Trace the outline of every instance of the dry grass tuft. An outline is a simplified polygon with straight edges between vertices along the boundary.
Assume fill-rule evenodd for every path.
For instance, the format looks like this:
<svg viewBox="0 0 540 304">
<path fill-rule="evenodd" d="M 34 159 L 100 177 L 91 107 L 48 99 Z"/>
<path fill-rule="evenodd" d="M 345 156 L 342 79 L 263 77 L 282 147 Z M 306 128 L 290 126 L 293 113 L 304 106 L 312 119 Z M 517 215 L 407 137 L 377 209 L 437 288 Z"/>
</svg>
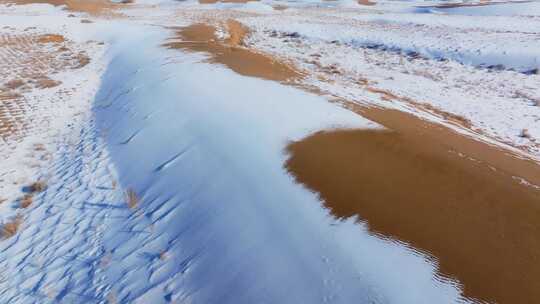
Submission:
<svg viewBox="0 0 540 304">
<path fill-rule="evenodd" d="M 9 222 L 5 223 L 2 227 L 1 232 L 1 238 L 6 239 L 10 238 L 16 234 L 19 229 L 21 224 L 22 224 L 22 215 L 18 215 Z"/>
<path fill-rule="evenodd" d="M 36 80 L 36 87 L 42 89 L 55 87 L 61 84 L 61 82 L 59 81 L 53 80 L 46 76 L 41 76 L 40 78 Z"/>
<path fill-rule="evenodd" d="M 110 291 L 108 295 L 107 296 L 107 304 L 115 304 L 117 303 L 117 299 L 116 294 L 114 291 Z"/>
<path fill-rule="evenodd" d="M 32 146 L 34 147 L 34 151 L 46 151 L 46 148 L 44 144 L 40 143 L 36 143 Z"/>
<path fill-rule="evenodd" d="M 26 83 L 23 80 L 19 79 L 13 79 L 4 84 L 5 87 L 9 89 L 16 89 L 24 85 Z"/>
<path fill-rule="evenodd" d="M 42 35 L 38 40 L 39 43 L 61 43 L 65 41 L 65 39 L 62 35 L 54 34 L 44 34 L 46 35 Z"/>
<path fill-rule="evenodd" d="M 44 191 L 47 187 L 46 182 L 42 180 L 35 182 L 29 186 L 28 187 L 28 192 L 32 193 L 36 193 Z"/>
<path fill-rule="evenodd" d="M 26 208 L 30 206 L 33 202 L 33 196 L 31 194 L 27 194 L 23 196 L 23 197 L 20 201 L 20 208 Z"/>
<path fill-rule="evenodd" d="M 137 196 L 136 192 L 131 189 L 128 189 L 126 192 L 126 199 L 128 207 L 132 209 L 136 208 L 139 200 Z"/>
<path fill-rule="evenodd" d="M 72 68 L 75 69 L 82 68 L 90 63 L 90 59 L 84 52 L 80 52 L 80 53 L 76 55 L 76 60 L 79 62 Z"/>
<path fill-rule="evenodd" d="M 528 129 L 522 129 L 519 135 L 519 137 L 524 138 L 531 139 L 532 137 L 529 132 Z"/>
<path fill-rule="evenodd" d="M 249 30 L 243 25 L 239 22 L 235 20 L 231 19 L 229 19 L 226 23 L 228 29 L 229 35 L 229 37 L 226 42 L 228 44 L 231 46 L 244 46 L 244 41 L 245 37 L 249 34 Z"/>
</svg>

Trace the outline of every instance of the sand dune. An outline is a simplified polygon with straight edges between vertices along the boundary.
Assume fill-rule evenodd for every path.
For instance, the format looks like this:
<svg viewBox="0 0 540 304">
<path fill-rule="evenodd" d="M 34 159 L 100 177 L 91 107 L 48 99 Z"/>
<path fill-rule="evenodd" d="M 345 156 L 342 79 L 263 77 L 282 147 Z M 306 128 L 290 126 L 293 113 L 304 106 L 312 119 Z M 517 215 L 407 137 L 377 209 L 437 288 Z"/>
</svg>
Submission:
<svg viewBox="0 0 540 304">
<path fill-rule="evenodd" d="M 445 132 L 435 131 L 435 126 L 426 124 L 423 128 L 413 127 L 398 127 L 396 131 L 348 131 L 322 132 L 288 146 L 291 156 L 286 166 L 296 176 L 298 181 L 317 191 L 335 216 L 342 218 L 357 216 L 360 221 L 365 221 L 373 232 L 402 240 L 421 250 L 430 254 L 438 261 L 442 274 L 458 279 L 464 286 L 465 295 L 486 301 L 502 303 L 530 303 L 539 297 L 540 285 L 533 283 L 540 273 L 536 260 L 540 252 L 537 240 L 540 236 L 540 192 L 515 180 L 511 172 L 501 170 L 497 163 L 485 162 L 483 158 L 473 159 L 462 151 L 459 146 L 452 146 L 452 140 L 445 143 Z M 538 166 L 524 162 L 536 177 L 540 176 Z M 414 124 L 414 118 L 398 120 L 402 124 Z M 378 116 L 392 117 L 391 113 L 379 111 Z M 478 152 L 483 156 L 482 145 L 477 143 Z M 439 136 L 439 140 L 427 140 L 433 135 Z M 404 115 L 395 113 L 394 120 Z M 503 151 L 498 151 L 500 157 L 504 157 Z M 514 163 L 521 161 L 511 158 Z"/>
</svg>

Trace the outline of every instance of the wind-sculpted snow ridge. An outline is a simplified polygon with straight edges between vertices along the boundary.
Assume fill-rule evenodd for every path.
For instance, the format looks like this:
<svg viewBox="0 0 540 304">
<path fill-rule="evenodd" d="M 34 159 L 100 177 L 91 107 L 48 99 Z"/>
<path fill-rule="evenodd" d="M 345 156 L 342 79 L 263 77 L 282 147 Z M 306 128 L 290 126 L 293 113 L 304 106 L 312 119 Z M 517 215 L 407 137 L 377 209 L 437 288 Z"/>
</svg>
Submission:
<svg viewBox="0 0 540 304">
<path fill-rule="evenodd" d="M 287 23 L 273 24 L 273 29 L 280 32 L 294 33 L 311 43 L 328 42 L 340 43 L 359 48 L 376 49 L 383 51 L 423 57 L 436 60 L 452 60 L 467 65 L 484 68 L 499 69 L 510 69 L 525 73 L 535 73 L 540 67 L 540 43 L 537 38 L 540 21 L 528 18 L 506 18 L 503 26 L 496 27 L 490 24 L 489 18 L 493 18 L 496 24 L 500 24 L 499 17 L 474 17 L 487 19 L 482 22 L 482 27 L 478 27 L 479 20 L 474 21 L 467 27 L 470 22 L 461 16 L 439 16 L 428 19 L 423 15 L 413 14 L 384 15 L 378 16 L 374 14 L 342 14 L 342 17 L 350 18 L 346 24 L 341 19 L 335 19 L 317 24 L 310 18 L 300 14 L 297 19 Z"/>
<path fill-rule="evenodd" d="M 119 27 L 115 23 L 106 34 L 113 42 L 109 55 L 110 61 L 95 101 L 93 116 L 86 111 L 57 145 L 50 166 L 43 169 L 47 176 L 47 186 L 34 196 L 34 201 L 18 218 L 18 231 L 0 242 L 0 303 L 170 303 L 177 302 L 216 303 L 329 303 L 465 303 L 456 284 L 438 277 L 433 261 L 402 244 L 370 235 L 365 226 L 354 219 L 336 220 L 321 205 L 316 195 L 296 183 L 283 167 L 286 144 L 323 128 L 381 128 L 376 125 L 321 98 L 281 84 L 240 76 L 222 67 L 201 63 L 204 58 L 161 47 L 166 37 L 163 30 L 149 27 Z M 402 282 L 403 272 L 416 279 Z"/>
<path fill-rule="evenodd" d="M 103 242 L 107 235 L 116 232 L 133 214 L 125 205 L 122 192 L 115 188 L 115 180 L 114 169 L 109 162 L 104 144 L 99 138 L 91 121 L 87 121 L 87 126 L 79 130 L 73 130 L 72 134 L 59 144 L 54 156 L 55 161 L 49 169 L 52 173 L 47 180 L 47 189 L 35 197 L 33 205 L 27 209 L 22 219 L 21 227 L 16 235 L 0 242 L 0 303 L 103 303 L 105 299 L 111 299 L 115 296 L 108 281 L 107 266 L 111 261 L 112 255 Z"/>
<path fill-rule="evenodd" d="M 35 178 L 47 183 L 36 187 L 32 202 L 15 217 L 9 230 L 4 224 L 0 244 L 0 303 L 251 303 L 256 302 L 279 303 L 464 303 L 456 283 L 438 277 L 434 261 L 404 245 L 369 234 L 367 227 L 354 219 L 336 220 L 325 210 L 316 195 L 296 183 L 283 167 L 287 156 L 284 151 L 288 142 L 326 128 L 381 128 L 375 124 L 321 98 L 281 84 L 241 76 L 221 66 L 202 63 L 203 57 L 161 47 L 170 33 L 161 28 L 106 22 L 84 28 L 85 37 L 108 41 L 108 64 L 91 112 L 87 100 L 94 95 L 96 81 L 76 90 L 78 114 L 60 136 L 52 137 L 55 148 Z M 89 74 L 80 74 L 94 81 L 101 69 L 91 64 Z M 402 282 L 402 273 L 406 273 L 415 280 Z M 25 24 L 38 19 L 20 19 Z"/>
<path fill-rule="evenodd" d="M 103 79 L 103 85 L 96 99 L 95 115 L 100 130 L 106 134 L 108 148 L 122 187 L 129 190 L 128 200 L 132 214 L 103 241 L 105 250 L 113 255 L 107 271 L 111 288 L 119 302 L 152 303 L 183 302 L 218 303 L 464 303 L 456 284 L 437 277 L 435 266 L 428 258 L 398 243 L 370 235 L 364 225 L 356 223 L 355 219 L 336 220 L 323 208 L 316 195 L 296 183 L 283 167 L 286 157 L 284 149 L 288 141 L 302 138 L 312 132 L 326 128 L 379 128 L 378 126 L 321 98 L 277 83 L 241 76 L 223 67 L 202 63 L 205 57 L 162 48 L 163 34 L 152 27 L 130 31 L 132 39 L 111 52 L 111 63 Z M 415 280 L 402 281 L 403 272 Z"/>
</svg>

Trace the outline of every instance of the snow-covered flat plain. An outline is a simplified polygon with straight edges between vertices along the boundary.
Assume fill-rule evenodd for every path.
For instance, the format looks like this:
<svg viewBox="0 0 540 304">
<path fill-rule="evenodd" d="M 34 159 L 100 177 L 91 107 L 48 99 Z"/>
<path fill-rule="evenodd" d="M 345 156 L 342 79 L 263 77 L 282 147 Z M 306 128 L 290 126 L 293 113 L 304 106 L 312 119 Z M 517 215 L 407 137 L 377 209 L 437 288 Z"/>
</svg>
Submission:
<svg viewBox="0 0 540 304">
<path fill-rule="evenodd" d="M 15 218 L 20 224 L 14 235 L 0 239 L 0 303 L 17 303 L 474 303 L 464 297 L 460 282 L 442 277 L 438 272 L 436 259 L 405 244 L 370 232 L 366 224 L 356 218 L 336 219 L 324 207 L 318 195 L 296 182 L 284 167 L 287 144 L 322 130 L 343 129 L 381 130 L 385 128 L 329 101 L 330 97 L 339 97 L 364 105 L 397 108 L 453 127 L 468 134 L 536 159 L 540 158 L 540 102 L 538 40 L 540 21 L 535 15 L 506 14 L 500 17 L 485 13 L 473 20 L 459 13 L 427 12 L 409 4 L 386 2 L 367 7 L 350 1 L 324 2 L 265 1 L 258 3 L 222 3 L 203 5 L 190 1 L 183 3 L 144 1 L 122 11 L 121 17 L 111 19 L 44 5 L 0 6 L 0 34 L 49 33 L 62 34 L 76 51 L 84 51 L 90 61 L 85 67 L 53 73 L 52 78 L 62 83 L 55 88 L 33 90 L 22 95 L 35 103 L 34 116 L 22 114 L 30 123 L 22 140 L 0 143 L 2 177 L 0 219 L 3 228 Z M 240 75 L 223 66 L 209 63 L 207 55 L 164 48 L 177 27 L 202 22 L 218 24 L 232 17 L 251 30 L 246 46 L 285 60 L 309 75 L 295 86 Z M 18 208 L 24 187 L 40 179 L 47 186 L 34 195 L 30 207 Z M 36 143 L 42 144 L 49 155 L 35 167 L 23 164 Z M 328 96 L 322 96 L 300 89 L 305 85 L 315 86 Z M 36 129 L 33 117 L 52 122 Z M 276 5 L 287 5 L 285 10 L 275 10 Z"/>
</svg>

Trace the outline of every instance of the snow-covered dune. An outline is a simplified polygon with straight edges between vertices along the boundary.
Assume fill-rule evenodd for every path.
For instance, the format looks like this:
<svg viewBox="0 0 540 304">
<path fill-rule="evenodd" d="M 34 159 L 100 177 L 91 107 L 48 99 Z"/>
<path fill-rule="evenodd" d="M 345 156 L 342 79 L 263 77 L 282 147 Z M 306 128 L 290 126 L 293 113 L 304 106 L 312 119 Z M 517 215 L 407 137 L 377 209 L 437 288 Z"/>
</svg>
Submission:
<svg viewBox="0 0 540 304">
<path fill-rule="evenodd" d="M 333 218 L 314 194 L 295 182 L 283 167 L 286 158 L 285 147 L 290 140 L 297 140 L 319 130 L 331 128 L 381 128 L 375 124 L 320 97 L 273 82 L 241 76 L 221 66 L 202 63 L 204 56 L 166 49 L 161 46 L 170 33 L 160 27 L 133 25 L 113 21 L 90 25 L 80 37 L 105 42 L 109 49 L 103 63 L 107 66 L 91 111 L 83 111 L 78 122 L 60 139 L 47 167 L 47 188 L 36 196 L 21 218 L 22 226 L 15 236 L 0 242 L 0 266 L 4 275 L 0 278 L 0 302 L 13 303 L 168 303 L 175 302 L 212 303 L 463 303 L 457 284 L 438 278 L 435 264 L 425 256 L 401 244 L 372 235 L 353 219 L 343 221 Z"/>
<path fill-rule="evenodd" d="M 314 193 L 297 183 L 284 167 L 287 144 L 322 130 L 342 128 L 378 129 L 382 127 L 315 94 L 276 82 L 242 76 L 219 64 L 210 64 L 205 55 L 164 48 L 163 44 L 173 36 L 171 28 L 188 25 L 207 9 L 239 9 L 245 18 L 237 18 L 253 30 L 245 45 L 274 55 L 307 56 L 320 59 L 320 63 L 307 59 L 297 66 L 309 72 L 308 64 L 322 68 L 332 65 L 335 82 L 318 83 L 305 77 L 325 93 L 325 86 L 335 86 L 346 98 L 371 97 L 369 89 L 359 88 L 357 75 L 373 77 L 380 88 L 408 93 L 463 116 L 510 138 L 524 129 L 530 138 L 537 138 L 535 98 L 534 75 L 504 71 L 494 72 L 469 66 L 500 64 L 523 71 L 537 67 L 539 44 L 526 30 L 533 30 L 534 24 L 505 16 L 477 31 L 477 20 L 465 25 L 458 15 L 432 20 L 421 14 L 393 10 L 386 16 L 360 14 L 377 8 L 338 12 L 334 7 L 359 6 L 347 0 L 334 2 L 302 1 L 290 6 L 313 8 L 303 16 L 296 15 L 294 7 L 282 15 L 270 7 L 285 1 L 250 4 L 217 4 L 201 8 L 192 1 L 175 6 L 169 2 L 162 5 L 168 9 L 151 11 L 146 6 L 135 7 L 117 20 L 81 20 L 88 15 L 51 9 L 41 11 L 38 6 L 11 9 L 22 31 L 42 22 L 68 37 L 94 46 L 87 50 L 93 61 L 80 77 L 88 78 L 85 89 L 73 88 L 75 103 L 65 103 L 75 108 L 77 115 L 54 140 L 49 157 L 37 175 L 48 183 L 34 198 L 34 202 L 20 213 L 21 229 L 0 242 L 0 303 L 402 303 L 406 304 L 465 303 L 459 283 L 439 277 L 436 261 L 404 244 L 372 233 L 355 218 L 336 219 Z M 508 79 L 527 87 L 517 98 L 527 100 L 521 104 L 491 99 L 491 86 L 478 90 L 490 104 L 460 105 L 446 100 L 464 101 L 460 86 L 481 87 L 469 79 L 493 86 Z M 508 19 L 524 26 L 508 37 L 523 37 L 523 41 L 494 42 L 509 31 Z M 419 61 L 404 59 L 389 50 L 419 53 L 432 59 Z M 352 70 L 350 80 L 340 82 L 346 67 Z M 397 69 L 424 67 L 415 74 Z M 39 21 L 26 14 L 50 14 Z M 449 74 L 456 84 L 442 88 Z M 192 11 L 177 9 L 182 5 L 198 6 Z M 322 15 L 318 6 L 334 6 Z M 432 58 L 455 59 L 450 62 L 437 61 Z M 433 75 L 422 72 L 437 67 Z M 287 17 L 286 25 L 275 21 Z M 381 49 L 368 48 L 383 45 Z"/>
<path fill-rule="evenodd" d="M 120 300 L 158 303 L 174 299 L 200 303 L 326 303 L 372 302 L 377 303 L 460 303 L 459 290 L 452 284 L 437 279 L 434 266 L 423 257 L 399 244 L 370 235 L 363 226 L 348 220 L 343 222 L 333 219 L 313 194 L 294 182 L 282 166 L 286 156 L 283 151 L 287 141 L 301 138 L 316 130 L 332 127 L 376 128 L 374 124 L 320 98 L 276 83 L 243 77 L 221 67 L 200 63 L 202 57 L 159 48 L 163 36 L 145 27 L 143 37 L 112 52 L 111 64 L 103 79 L 103 85 L 96 102 L 96 116 L 100 129 L 107 134 L 108 146 L 122 186 L 135 192 L 138 199 L 131 218 L 121 226 L 113 227 L 104 243 L 113 255 L 110 272 Z M 404 273 L 416 280 L 402 281 Z"/>
</svg>

